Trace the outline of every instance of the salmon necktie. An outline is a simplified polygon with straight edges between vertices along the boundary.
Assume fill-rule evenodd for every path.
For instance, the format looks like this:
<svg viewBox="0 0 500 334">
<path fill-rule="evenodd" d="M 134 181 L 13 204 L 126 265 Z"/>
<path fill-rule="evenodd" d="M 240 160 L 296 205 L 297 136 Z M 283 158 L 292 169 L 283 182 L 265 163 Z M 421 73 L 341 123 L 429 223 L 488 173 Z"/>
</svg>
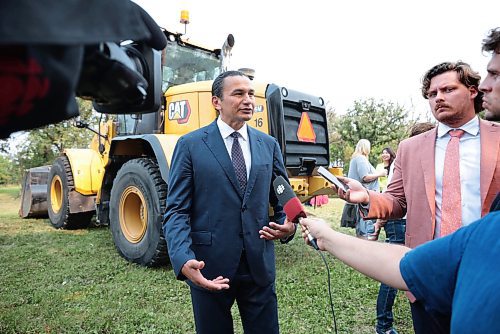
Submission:
<svg viewBox="0 0 500 334">
<path fill-rule="evenodd" d="M 445 236 L 455 231 L 461 227 L 462 223 L 461 194 L 459 145 L 460 137 L 464 134 L 463 130 L 457 129 L 459 130 L 450 130 L 449 134 L 451 137 L 446 149 L 444 165 L 442 197 L 441 236 Z"/>
</svg>

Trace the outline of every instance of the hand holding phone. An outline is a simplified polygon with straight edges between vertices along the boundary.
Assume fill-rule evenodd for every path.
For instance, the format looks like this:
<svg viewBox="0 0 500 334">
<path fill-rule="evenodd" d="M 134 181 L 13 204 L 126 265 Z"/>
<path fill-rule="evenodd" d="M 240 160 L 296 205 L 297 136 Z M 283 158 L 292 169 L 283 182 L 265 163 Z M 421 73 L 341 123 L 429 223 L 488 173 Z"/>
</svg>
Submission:
<svg viewBox="0 0 500 334">
<path fill-rule="evenodd" d="M 322 176 L 327 180 L 333 184 L 338 188 L 342 189 L 345 193 L 349 189 L 347 185 L 341 181 L 334 175 L 331 173 L 325 168 L 321 166 L 320 166 L 317 171 Z"/>
</svg>

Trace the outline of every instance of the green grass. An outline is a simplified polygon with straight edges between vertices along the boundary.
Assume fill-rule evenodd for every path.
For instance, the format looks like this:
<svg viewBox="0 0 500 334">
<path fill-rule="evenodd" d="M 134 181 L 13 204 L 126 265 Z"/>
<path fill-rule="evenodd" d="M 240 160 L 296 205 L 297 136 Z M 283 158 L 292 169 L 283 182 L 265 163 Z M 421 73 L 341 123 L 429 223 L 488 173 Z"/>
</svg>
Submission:
<svg viewBox="0 0 500 334">
<path fill-rule="evenodd" d="M 0 186 L 0 217 L 5 216 L 13 215 L 17 215 L 20 205 L 20 190 L 19 186 L 15 185 L 9 186 Z"/>
<path fill-rule="evenodd" d="M 92 228 L 74 231 L 54 230 L 46 220 L 20 219 L 17 215 L 19 204 L 19 189 L 15 187 L 0 188 L 0 301 L 0 333 L 195 333 L 188 286 L 174 279 L 172 268 L 147 269 L 127 262 L 120 257 L 114 247 L 110 232 L 107 228 Z M 298 232 L 295 239 L 288 246 L 276 243 L 277 269 L 277 288 L 281 333 L 333 333 L 333 322 L 328 299 L 327 272 L 319 254 L 310 247 L 306 247 Z M 327 255 L 328 264 L 330 268 L 333 300 L 339 333 L 374 333 L 376 299 L 379 285 Z M 395 305 L 395 325 L 400 333 L 412 333 L 411 320 L 408 303 L 404 294 L 399 293 Z M 331 221 L 336 229 L 353 234 L 351 229 L 337 228 L 342 206 L 341 200 L 331 200 L 327 206 L 315 209 L 309 208 L 310 213 Z M 241 325 L 236 315 L 235 319 L 236 333 L 242 333 Z"/>
</svg>

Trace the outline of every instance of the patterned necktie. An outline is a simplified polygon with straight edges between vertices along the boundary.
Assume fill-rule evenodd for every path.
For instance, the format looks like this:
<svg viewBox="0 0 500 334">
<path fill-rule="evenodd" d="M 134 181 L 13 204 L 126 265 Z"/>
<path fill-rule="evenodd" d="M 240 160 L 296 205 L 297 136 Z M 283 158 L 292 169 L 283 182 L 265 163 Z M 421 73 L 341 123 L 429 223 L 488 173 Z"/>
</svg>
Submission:
<svg viewBox="0 0 500 334">
<path fill-rule="evenodd" d="M 233 138 L 233 143 L 231 151 L 231 157 L 234 169 L 242 192 L 244 193 L 246 188 L 247 182 L 247 173 L 246 166 L 242 150 L 238 139 L 241 135 L 237 132 L 233 132 L 231 135 Z"/>
<path fill-rule="evenodd" d="M 464 134 L 464 130 L 450 130 L 449 134 L 451 137 L 446 149 L 444 165 L 442 196 L 441 236 L 445 236 L 455 231 L 461 227 L 462 223 L 461 194 L 459 145 L 460 137 Z"/>
</svg>

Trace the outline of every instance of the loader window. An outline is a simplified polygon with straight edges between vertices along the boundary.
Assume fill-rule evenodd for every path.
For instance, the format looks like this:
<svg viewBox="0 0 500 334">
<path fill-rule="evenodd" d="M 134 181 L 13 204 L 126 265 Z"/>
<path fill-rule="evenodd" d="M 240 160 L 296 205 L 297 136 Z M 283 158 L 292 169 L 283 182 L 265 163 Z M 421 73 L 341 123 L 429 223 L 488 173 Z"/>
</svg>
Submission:
<svg viewBox="0 0 500 334">
<path fill-rule="evenodd" d="M 185 44 L 181 45 L 176 42 L 169 41 L 167 45 L 163 67 L 163 83 L 162 87 L 164 92 L 169 87 L 181 84 L 215 79 L 220 73 L 220 60 L 217 54 L 209 51 Z"/>
<path fill-rule="evenodd" d="M 134 114 L 120 114 L 119 116 L 118 114 L 116 119 L 118 123 L 117 131 L 117 135 L 130 135 L 135 134 L 135 130 L 137 125 L 137 116 Z"/>
</svg>

